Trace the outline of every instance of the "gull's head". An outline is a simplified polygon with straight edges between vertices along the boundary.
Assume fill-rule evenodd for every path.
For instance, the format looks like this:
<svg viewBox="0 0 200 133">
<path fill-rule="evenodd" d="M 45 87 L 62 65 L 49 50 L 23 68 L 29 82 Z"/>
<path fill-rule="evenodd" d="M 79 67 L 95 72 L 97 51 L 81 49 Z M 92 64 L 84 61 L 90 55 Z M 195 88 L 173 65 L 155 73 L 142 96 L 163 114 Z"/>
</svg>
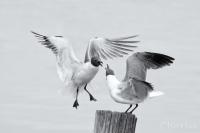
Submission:
<svg viewBox="0 0 200 133">
<path fill-rule="evenodd" d="M 105 67 L 106 72 L 106 76 L 111 75 L 115 75 L 113 70 L 110 68 L 108 64 L 107 65 L 106 69 Z"/>
<path fill-rule="evenodd" d="M 99 57 L 92 57 L 91 60 L 91 64 L 96 67 L 102 66 L 103 62 L 101 61 Z"/>
</svg>

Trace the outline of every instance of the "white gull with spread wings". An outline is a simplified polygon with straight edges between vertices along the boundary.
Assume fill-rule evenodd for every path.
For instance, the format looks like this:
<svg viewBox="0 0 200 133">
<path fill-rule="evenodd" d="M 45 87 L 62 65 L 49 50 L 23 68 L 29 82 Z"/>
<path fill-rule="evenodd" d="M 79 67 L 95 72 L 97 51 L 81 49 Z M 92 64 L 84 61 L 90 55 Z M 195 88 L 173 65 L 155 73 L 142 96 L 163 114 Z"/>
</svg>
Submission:
<svg viewBox="0 0 200 133">
<path fill-rule="evenodd" d="M 111 96 L 116 102 L 126 104 L 130 104 L 130 106 L 125 112 L 127 113 L 134 103 L 136 106 L 128 113 L 132 113 L 138 106 L 138 103 L 140 103 L 144 101 L 147 97 L 154 97 L 159 96 L 163 94 L 161 91 L 154 91 L 152 85 L 144 80 L 146 80 L 146 75 L 147 69 L 156 69 L 169 65 L 174 62 L 172 61 L 175 59 L 171 57 L 163 54 L 148 52 L 137 52 L 127 58 L 126 65 L 126 74 L 123 80 L 119 81 L 114 74 L 114 72 L 107 64 L 106 73 L 107 78 L 106 76 L 108 86 L 110 91 L 109 91 Z"/>
<path fill-rule="evenodd" d="M 137 36 L 131 36 L 118 38 L 114 39 L 102 38 L 97 37 L 90 39 L 89 43 L 86 50 L 84 62 L 82 62 L 77 58 L 71 45 L 69 41 L 61 36 L 45 36 L 32 31 L 33 34 L 38 38 L 40 43 L 53 51 L 53 52 L 56 56 L 57 67 L 57 71 L 60 78 L 64 83 L 65 85 L 65 90 L 71 90 L 76 96 L 76 98 L 74 102 L 73 107 L 77 108 L 78 104 L 78 98 L 79 90 L 84 87 L 84 90 L 89 94 L 91 102 L 92 100 L 96 102 L 96 100 L 87 89 L 87 85 L 95 76 L 99 69 L 100 64 L 102 67 L 102 63 L 101 58 L 105 59 L 105 60 L 109 58 L 111 59 L 117 57 L 122 57 L 132 51 L 136 46 L 130 45 L 139 41 L 133 41 L 127 40 L 135 37 Z"/>
</svg>

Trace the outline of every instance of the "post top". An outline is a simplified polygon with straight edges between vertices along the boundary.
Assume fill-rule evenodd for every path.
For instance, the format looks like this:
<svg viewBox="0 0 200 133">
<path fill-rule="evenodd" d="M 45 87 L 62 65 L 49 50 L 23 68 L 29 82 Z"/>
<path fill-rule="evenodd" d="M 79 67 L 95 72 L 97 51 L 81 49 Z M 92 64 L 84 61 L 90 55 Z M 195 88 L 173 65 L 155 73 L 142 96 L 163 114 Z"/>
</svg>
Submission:
<svg viewBox="0 0 200 133">
<path fill-rule="evenodd" d="M 113 111 L 107 110 L 96 110 L 96 113 L 101 114 L 106 114 L 119 115 L 128 116 L 131 117 L 129 116 L 136 117 L 135 114 L 128 113 L 122 112 Z"/>
</svg>

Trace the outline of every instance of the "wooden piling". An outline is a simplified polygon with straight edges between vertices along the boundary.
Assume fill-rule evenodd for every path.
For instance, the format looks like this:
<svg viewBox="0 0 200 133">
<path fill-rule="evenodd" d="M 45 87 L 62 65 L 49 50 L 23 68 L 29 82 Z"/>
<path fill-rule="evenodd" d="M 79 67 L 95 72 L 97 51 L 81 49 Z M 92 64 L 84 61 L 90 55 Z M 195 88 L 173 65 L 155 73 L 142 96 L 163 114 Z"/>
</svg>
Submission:
<svg viewBox="0 0 200 133">
<path fill-rule="evenodd" d="M 127 113 L 115 112 L 101 110 L 97 110 L 96 112 L 95 121 L 94 129 L 94 133 L 135 133 L 137 119 L 135 115 Z"/>
</svg>

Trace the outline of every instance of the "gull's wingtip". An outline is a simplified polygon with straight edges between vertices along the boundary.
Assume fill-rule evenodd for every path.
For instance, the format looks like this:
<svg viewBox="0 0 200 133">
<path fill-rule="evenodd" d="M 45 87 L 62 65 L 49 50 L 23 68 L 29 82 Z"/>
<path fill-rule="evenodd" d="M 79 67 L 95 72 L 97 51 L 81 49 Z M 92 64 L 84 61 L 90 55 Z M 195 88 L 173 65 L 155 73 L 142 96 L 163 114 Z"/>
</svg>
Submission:
<svg viewBox="0 0 200 133">
<path fill-rule="evenodd" d="M 126 36 L 125 38 L 129 39 L 130 38 L 134 38 L 139 36 L 139 34 L 134 35 Z"/>
<path fill-rule="evenodd" d="M 135 41 L 135 43 L 140 43 L 142 41 Z"/>
<path fill-rule="evenodd" d="M 138 37 L 140 35 L 138 34 L 132 36 L 134 39 L 134 37 Z"/>
<path fill-rule="evenodd" d="M 31 33 L 36 34 L 38 34 L 32 30 L 30 30 Z"/>
<path fill-rule="evenodd" d="M 30 32 L 39 37 L 40 36 L 45 36 L 38 33 L 34 32 L 36 31 L 30 30 Z"/>
</svg>

